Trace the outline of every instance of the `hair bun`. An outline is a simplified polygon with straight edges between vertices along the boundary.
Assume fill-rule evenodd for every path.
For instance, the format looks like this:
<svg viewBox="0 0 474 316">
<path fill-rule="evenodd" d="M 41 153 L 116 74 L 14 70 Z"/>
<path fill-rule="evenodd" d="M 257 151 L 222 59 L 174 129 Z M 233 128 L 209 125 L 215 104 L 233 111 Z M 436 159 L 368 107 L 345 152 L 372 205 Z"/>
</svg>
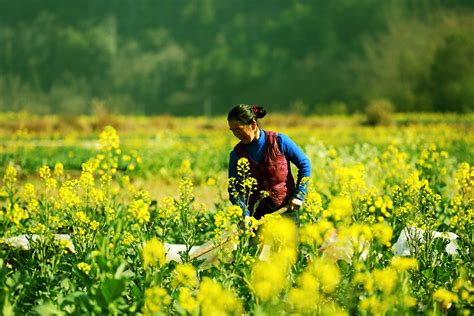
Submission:
<svg viewBox="0 0 474 316">
<path fill-rule="evenodd" d="M 265 116 L 267 112 L 264 107 L 260 106 L 253 105 L 252 107 L 252 111 L 254 114 L 256 118 L 261 118 L 265 117 Z"/>
</svg>

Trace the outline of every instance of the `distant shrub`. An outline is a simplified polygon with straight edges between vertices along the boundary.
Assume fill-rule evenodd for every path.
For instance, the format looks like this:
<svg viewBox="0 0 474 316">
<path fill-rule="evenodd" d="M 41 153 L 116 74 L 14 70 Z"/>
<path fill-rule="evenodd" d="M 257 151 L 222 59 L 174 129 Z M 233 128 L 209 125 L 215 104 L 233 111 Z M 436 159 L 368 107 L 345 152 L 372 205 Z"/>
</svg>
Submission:
<svg viewBox="0 0 474 316">
<path fill-rule="evenodd" d="M 392 121 L 393 106 L 391 102 L 387 100 L 383 99 L 379 99 L 375 100 L 372 100 L 368 105 L 365 110 L 366 118 L 366 123 L 373 126 L 380 125 L 390 125 Z"/>
</svg>

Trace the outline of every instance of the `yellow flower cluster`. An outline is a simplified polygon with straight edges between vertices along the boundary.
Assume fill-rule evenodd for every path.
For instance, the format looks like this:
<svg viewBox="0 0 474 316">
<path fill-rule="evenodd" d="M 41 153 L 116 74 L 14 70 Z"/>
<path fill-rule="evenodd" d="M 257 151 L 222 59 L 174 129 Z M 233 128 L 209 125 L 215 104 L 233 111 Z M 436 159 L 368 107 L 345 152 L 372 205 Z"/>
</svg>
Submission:
<svg viewBox="0 0 474 316">
<path fill-rule="evenodd" d="M 45 165 L 41 167 L 39 171 L 40 177 L 45 184 L 46 188 L 49 189 L 55 189 L 57 186 L 57 180 L 53 178 L 51 178 L 51 171 L 49 166 Z"/>
<path fill-rule="evenodd" d="M 306 224 L 301 227 L 299 232 L 300 238 L 301 243 L 313 246 L 318 247 L 325 241 L 329 239 L 330 235 L 334 232 L 334 225 L 328 220 L 323 219 L 317 223 L 311 224 Z"/>
<path fill-rule="evenodd" d="M 135 219 L 141 224 L 148 223 L 150 220 L 149 204 L 142 200 L 143 199 L 139 199 L 134 201 L 129 205 L 128 210 L 128 211 L 133 217 Z"/>
<path fill-rule="evenodd" d="M 189 159 L 184 159 L 181 163 L 181 164 L 180 168 L 179 173 L 181 177 L 188 177 L 192 175 L 191 162 Z"/>
<path fill-rule="evenodd" d="M 391 217 L 391 211 L 393 208 L 393 202 L 390 197 L 385 195 L 381 196 L 377 196 L 375 190 L 369 190 L 367 193 L 361 196 L 360 201 L 362 204 L 364 209 L 366 209 L 366 220 L 370 223 L 379 222 L 383 222 L 387 218 Z"/>
<path fill-rule="evenodd" d="M 366 190 L 367 186 L 365 180 L 365 167 L 361 164 L 357 164 L 347 167 L 340 167 L 335 170 L 335 174 L 340 191 L 342 194 L 352 193 L 356 195 L 361 194 Z"/>
<path fill-rule="evenodd" d="M 194 194 L 193 192 L 194 188 L 192 180 L 188 178 L 184 178 L 180 181 L 179 186 L 180 198 L 180 202 L 183 203 L 189 204 L 194 198 Z"/>
<path fill-rule="evenodd" d="M 81 200 L 77 193 L 75 191 L 71 184 L 68 182 L 64 182 L 58 192 L 59 198 L 58 204 L 63 206 L 61 207 L 65 209 L 70 208 L 68 209 L 79 207 L 81 204 Z"/>
<path fill-rule="evenodd" d="M 437 301 L 441 304 L 443 310 L 446 310 L 451 307 L 452 303 L 456 303 L 458 300 L 458 296 L 454 293 L 450 292 L 450 291 L 443 288 L 440 288 L 435 291 L 433 295 L 433 299 Z"/>
<path fill-rule="evenodd" d="M 5 187 L 10 188 L 16 183 L 17 179 L 17 170 L 14 166 L 10 165 L 6 168 L 3 178 L 3 182 Z"/>
<path fill-rule="evenodd" d="M 323 209 L 322 204 L 323 204 L 321 196 L 316 190 L 311 181 L 308 180 L 307 194 L 304 200 L 303 212 L 300 214 L 301 220 L 308 222 L 313 222 L 317 221 L 318 216 L 322 213 Z"/>
<path fill-rule="evenodd" d="M 300 313 L 317 313 L 322 303 L 329 304 L 327 303 L 333 299 L 329 295 L 335 292 L 336 288 L 340 281 L 341 275 L 338 267 L 333 263 L 323 258 L 319 258 L 314 261 L 310 262 L 308 266 L 298 279 L 298 286 L 289 290 L 287 295 L 287 299 L 293 311 Z"/>
<path fill-rule="evenodd" d="M 16 203 L 13 204 L 13 206 L 9 203 L 8 203 L 5 215 L 7 219 L 8 220 L 17 226 L 20 226 L 22 221 L 27 219 L 29 218 L 29 214 L 26 210 L 22 208 Z"/>
<path fill-rule="evenodd" d="M 398 147 L 391 143 L 386 150 L 381 154 L 380 158 L 378 157 L 375 158 L 376 163 L 381 167 L 381 176 L 385 178 L 387 183 L 399 183 L 407 176 L 407 172 L 410 172 L 412 169 L 408 161 L 408 156 L 406 152 L 401 151 Z"/>
<path fill-rule="evenodd" d="M 23 187 L 22 196 L 23 200 L 27 205 L 27 209 L 31 212 L 35 213 L 38 210 L 39 202 L 37 199 L 34 185 L 30 183 L 26 183 Z"/>
<path fill-rule="evenodd" d="M 166 289 L 159 287 L 154 287 L 145 289 L 145 304 L 143 309 L 144 315 L 155 315 L 160 313 L 164 313 L 166 307 L 170 305 L 172 301 L 170 296 L 166 290 Z"/>
<path fill-rule="evenodd" d="M 223 288 L 222 285 L 209 278 L 203 278 L 198 291 L 197 297 L 201 310 L 202 315 L 218 316 L 223 315 L 228 315 L 232 314 L 237 315 L 242 313 L 242 305 L 240 301 L 231 290 Z"/>
<path fill-rule="evenodd" d="M 156 266 L 156 265 L 160 266 L 166 263 L 166 256 L 164 246 L 158 239 L 154 238 L 148 240 L 143 247 L 142 251 L 143 261 L 144 267 L 146 268 L 150 266 Z"/>
<path fill-rule="evenodd" d="M 59 178 L 64 176 L 64 166 L 61 162 L 57 162 L 54 167 L 54 173 L 53 171 L 54 176 Z"/>
<path fill-rule="evenodd" d="M 195 314 L 199 307 L 199 303 L 196 298 L 193 294 L 193 292 L 190 288 L 186 287 L 182 287 L 179 291 L 178 299 L 178 303 L 181 308 L 186 312 L 190 314 Z"/>
<path fill-rule="evenodd" d="M 139 240 L 130 233 L 126 231 L 125 231 L 122 238 L 122 242 L 126 245 L 129 245 L 137 242 Z"/>
<path fill-rule="evenodd" d="M 352 220 L 353 208 L 351 199 L 347 196 L 336 196 L 331 200 L 329 206 L 328 204 L 328 209 L 323 211 L 323 216 L 327 218 L 331 218 L 337 223 L 350 223 Z"/>
<path fill-rule="evenodd" d="M 418 262 L 416 258 L 398 257 L 393 257 L 391 262 L 391 266 L 398 271 L 403 272 L 409 270 L 417 270 L 418 268 Z"/>
<path fill-rule="evenodd" d="M 188 263 L 189 264 L 178 264 L 173 272 L 173 279 L 172 283 L 175 288 L 179 286 L 181 286 L 193 288 L 197 286 L 197 281 L 198 281 L 196 273 L 196 270 L 194 266 Z"/>
<path fill-rule="evenodd" d="M 269 251 L 268 258 L 264 261 L 258 261 L 253 264 L 252 269 L 251 282 L 256 296 L 263 301 L 267 301 L 277 299 L 278 295 L 286 286 L 286 280 L 289 269 L 296 262 L 297 233 L 295 224 L 290 220 L 277 215 L 269 214 L 263 218 L 263 230 L 261 235 L 263 240 L 264 247 L 268 247 Z"/>
<path fill-rule="evenodd" d="M 91 266 L 88 264 L 84 262 L 81 262 L 77 264 L 77 268 L 81 271 L 87 275 L 89 275 L 89 274 L 91 270 Z"/>
<path fill-rule="evenodd" d="M 106 152 L 108 151 L 112 151 L 119 148 L 120 143 L 120 139 L 115 129 L 111 126 L 106 126 L 99 136 L 100 140 L 99 141 L 99 149 Z"/>
</svg>

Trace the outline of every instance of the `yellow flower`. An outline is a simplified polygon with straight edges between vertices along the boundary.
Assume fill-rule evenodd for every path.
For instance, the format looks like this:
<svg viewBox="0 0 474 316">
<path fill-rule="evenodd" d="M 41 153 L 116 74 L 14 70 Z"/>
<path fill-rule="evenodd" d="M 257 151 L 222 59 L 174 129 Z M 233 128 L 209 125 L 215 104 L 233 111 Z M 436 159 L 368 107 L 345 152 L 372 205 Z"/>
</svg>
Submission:
<svg viewBox="0 0 474 316">
<path fill-rule="evenodd" d="M 51 171 L 49 167 L 50 166 L 44 165 L 41 167 L 40 168 L 39 173 L 42 180 L 46 182 L 51 176 Z"/>
<path fill-rule="evenodd" d="M 89 225 L 92 231 L 93 229 L 93 231 L 97 230 L 100 224 L 98 221 L 94 220 L 92 220 L 89 224 Z"/>
<path fill-rule="evenodd" d="M 99 148 L 101 151 L 108 152 L 112 152 L 112 150 L 117 149 L 119 148 L 120 140 L 120 139 L 115 129 L 111 126 L 106 126 L 99 136 L 100 137 L 99 144 Z"/>
<path fill-rule="evenodd" d="M 418 268 L 418 263 L 416 258 L 395 257 L 393 257 L 391 262 L 391 266 L 395 269 L 402 272 L 404 271 L 411 270 L 417 270 Z"/>
<path fill-rule="evenodd" d="M 5 173 L 3 179 L 5 186 L 12 186 L 17 180 L 17 172 L 16 168 L 10 165 L 6 168 Z"/>
<path fill-rule="evenodd" d="M 82 171 L 80 178 L 80 181 L 82 185 L 86 188 L 89 188 L 94 187 L 95 183 L 94 182 L 94 178 L 92 172 Z"/>
<path fill-rule="evenodd" d="M 340 221 L 342 220 L 350 222 L 351 221 L 352 211 L 352 203 L 349 197 L 345 196 L 335 196 L 331 201 L 328 207 L 328 215 L 334 218 L 335 221 Z"/>
<path fill-rule="evenodd" d="M 322 306 L 321 315 L 322 316 L 347 316 L 350 314 L 341 307 L 334 304 L 327 303 Z"/>
<path fill-rule="evenodd" d="M 305 314 L 309 314 L 313 312 L 317 312 L 322 299 L 318 292 L 310 292 L 303 288 L 292 288 L 288 293 L 287 300 L 293 310 L 300 313 Z"/>
<path fill-rule="evenodd" d="M 70 245 L 70 241 L 65 239 L 60 239 L 62 240 L 57 241 L 57 243 L 59 247 L 63 252 L 63 253 L 67 253 Z M 78 267 L 81 271 L 83 269 L 79 268 L 79 264 Z"/>
<path fill-rule="evenodd" d="M 197 295 L 197 299 L 200 304 L 202 315 L 218 316 L 232 314 L 237 315 L 242 313 L 242 304 L 232 291 L 224 288 L 218 283 L 208 278 L 203 278 Z"/>
<path fill-rule="evenodd" d="M 129 205 L 128 212 L 132 214 L 132 215 L 140 224 L 147 223 L 148 223 L 150 219 L 149 206 L 146 202 L 141 199 L 134 201 Z"/>
<path fill-rule="evenodd" d="M 186 287 L 184 287 L 179 290 L 178 301 L 178 303 L 186 312 L 190 314 L 194 314 L 197 310 L 199 306 L 199 304 L 197 300 L 193 295 L 192 290 Z"/>
<path fill-rule="evenodd" d="M 361 300 L 359 303 L 359 307 L 362 311 L 371 312 L 371 314 L 376 315 L 384 315 L 387 311 L 388 307 L 387 303 L 380 300 L 375 296 L 371 296 Z"/>
<path fill-rule="evenodd" d="M 153 287 L 145 290 L 145 304 L 143 309 L 144 315 L 153 315 L 163 311 L 163 307 L 165 307 L 171 304 L 171 298 L 165 289 L 160 287 Z"/>
<path fill-rule="evenodd" d="M 269 245 L 276 250 L 287 246 L 292 247 L 296 246 L 297 240 L 297 231 L 294 222 L 289 219 L 276 215 L 269 214 L 264 217 L 262 234 L 263 238 L 265 244 Z"/>
<path fill-rule="evenodd" d="M 84 262 L 81 262 L 77 264 L 77 268 L 81 271 L 87 275 L 89 275 L 89 274 L 91 270 L 91 266 L 88 264 Z"/>
<path fill-rule="evenodd" d="M 408 295 L 404 295 L 406 296 L 403 296 L 403 305 L 407 306 L 408 307 L 412 307 L 416 305 L 417 303 L 417 302 L 416 298 L 414 298 Z"/>
<path fill-rule="evenodd" d="M 183 203 L 189 203 L 194 199 L 193 188 L 193 183 L 191 179 L 187 178 L 182 178 L 179 184 L 180 200 Z"/>
<path fill-rule="evenodd" d="M 454 303 L 458 301 L 458 297 L 456 294 L 449 291 L 443 288 L 438 288 L 433 295 L 433 299 L 439 302 L 444 310 L 448 309 L 452 306 L 453 301 Z"/>
<path fill-rule="evenodd" d="M 123 161 L 126 162 L 131 160 L 131 157 L 128 155 L 123 155 L 122 158 Z"/>
<path fill-rule="evenodd" d="M 382 270 L 376 269 L 372 272 L 375 284 L 379 290 L 380 290 L 386 294 L 391 294 L 396 284 L 397 279 L 397 275 L 395 270 L 391 268 L 387 268 Z"/>
<path fill-rule="evenodd" d="M 41 223 L 37 223 L 36 225 L 29 228 L 29 232 L 33 234 L 42 234 L 46 231 L 46 227 L 45 225 Z"/>
<path fill-rule="evenodd" d="M 144 266 L 146 269 L 148 266 L 161 265 L 166 264 L 166 256 L 164 247 L 162 243 L 156 238 L 152 238 L 146 242 L 144 246 L 142 251 Z"/>
<path fill-rule="evenodd" d="M 181 164 L 179 173 L 183 176 L 190 175 L 192 171 L 191 168 L 191 161 L 188 159 L 184 159 Z"/>
<path fill-rule="evenodd" d="M 77 211 L 79 212 L 76 212 L 74 217 L 77 221 L 81 223 L 86 224 L 90 223 L 90 220 L 86 214 L 82 211 Z"/>
<path fill-rule="evenodd" d="M 373 293 L 374 287 L 374 281 L 371 274 L 366 272 L 359 272 L 354 275 L 354 276 L 352 280 L 352 283 L 357 285 L 358 284 L 362 284 L 367 292 L 370 294 Z"/>
<path fill-rule="evenodd" d="M 15 203 L 12 209 L 11 204 L 7 206 L 6 218 L 17 226 L 20 226 L 21 224 L 20 222 L 29 218 L 29 214 L 26 210 L 22 208 L 16 203 Z"/>
<path fill-rule="evenodd" d="M 173 283 L 174 287 L 180 286 L 191 287 L 196 287 L 197 285 L 197 281 L 196 270 L 194 266 L 190 264 L 178 264 L 173 272 L 174 280 L 173 278 Z"/>
<path fill-rule="evenodd" d="M 212 177 L 209 177 L 206 182 L 207 185 L 210 186 L 214 186 L 216 184 L 216 180 Z"/>
<path fill-rule="evenodd" d="M 387 246 L 388 248 L 391 244 L 391 239 L 393 234 L 393 230 L 391 226 L 387 224 L 383 223 L 377 223 L 372 226 L 374 236 L 381 244 Z"/>
<path fill-rule="evenodd" d="M 62 177 L 64 174 L 64 167 L 62 163 L 61 162 L 57 162 L 54 167 L 54 175 L 57 177 Z"/>
<path fill-rule="evenodd" d="M 125 245 L 129 245 L 136 242 L 137 240 L 131 233 L 127 232 L 125 232 L 123 236 L 122 240 Z"/>
<path fill-rule="evenodd" d="M 81 203 L 81 201 L 79 197 L 76 192 L 73 191 L 73 189 L 65 184 L 63 184 L 59 190 L 59 195 L 60 201 L 63 205 L 64 206 L 70 208 L 78 207 Z"/>
<path fill-rule="evenodd" d="M 278 296 L 279 293 L 285 288 L 286 284 L 286 271 L 285 267 L 278 264 L 264 261 L 257 261 L 253 266 L 252 270 L 251 283 L 256 295 L 263 301 L 267 301 Z"/>
<path fill-rule="evenodd" d="M 328 231 L 333 231 L 334 227 L 332 223 L 324 219 L 314 224 L 309 224 L 303 225 L 300 229 L 300 239 L 301 243 L 312 245 L 321 245 L 324 241 L 324 237 Z"/>
<path fill-rule="evenodd" d="M 321 290 L 326 293 L 333 293 L 339 283 L 340 279 L 340 273 L 339 268 L 335 264 L 330 261 L 323 258 L 319 258 L 311 263 L 310 268 L 309 266 L 308 272 L 315 276 L 319 283 Z"/>
</svg>

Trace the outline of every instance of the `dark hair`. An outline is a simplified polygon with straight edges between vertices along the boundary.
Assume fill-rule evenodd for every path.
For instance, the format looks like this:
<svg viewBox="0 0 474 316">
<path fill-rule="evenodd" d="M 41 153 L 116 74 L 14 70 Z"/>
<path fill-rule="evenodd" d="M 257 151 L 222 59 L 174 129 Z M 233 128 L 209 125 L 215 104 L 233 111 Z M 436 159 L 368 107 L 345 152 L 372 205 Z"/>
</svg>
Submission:
<svg viewBox="0 0 474 316">
<path fill-rule="evenodd" d="M 229 111 L 227 119 L 229 121 L 233 120 L 238 121 L 244 124 L 251 124 L 253 120 L 257 121 L 257 119 L 262 118 L 266 115 L 266 111 L 263 107 L 259 106 L 253 105 L 240 104 L 240 105 L 235 106 Z"/>
</svg>

